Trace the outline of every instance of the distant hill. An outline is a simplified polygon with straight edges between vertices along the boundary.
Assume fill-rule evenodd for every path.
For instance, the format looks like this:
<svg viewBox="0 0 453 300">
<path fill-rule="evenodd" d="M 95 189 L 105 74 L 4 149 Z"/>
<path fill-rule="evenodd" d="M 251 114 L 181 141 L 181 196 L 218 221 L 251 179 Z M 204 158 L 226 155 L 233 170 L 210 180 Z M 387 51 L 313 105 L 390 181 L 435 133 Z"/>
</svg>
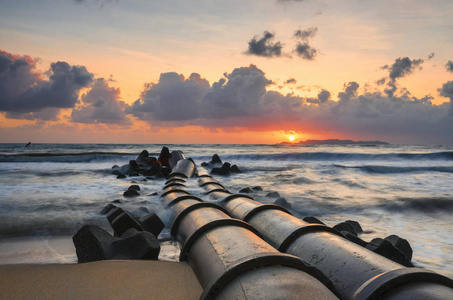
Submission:
<svg viewBox="0 0 453 300">
<path fill-rule="evenodd" d="M 301 141 L 297 143 L 285 142 L 279 143 L 281 144 L 294 145 L 294 144 L 307 145 L 358 145 L 388 145 L 390 144 L 385 142 L 379 141 L 360 141 L 344 140 L 332 139 L 329 139 L 325 140 L 311 140 Z"/>
</svg>

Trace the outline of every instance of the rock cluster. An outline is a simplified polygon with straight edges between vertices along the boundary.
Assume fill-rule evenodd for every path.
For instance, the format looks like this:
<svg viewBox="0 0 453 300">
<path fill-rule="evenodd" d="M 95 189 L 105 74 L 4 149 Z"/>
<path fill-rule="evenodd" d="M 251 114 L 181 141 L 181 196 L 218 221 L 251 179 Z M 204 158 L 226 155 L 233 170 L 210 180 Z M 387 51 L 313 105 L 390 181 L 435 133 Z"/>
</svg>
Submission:
<svg viewBox="0 0 453 300">
<path fill-rule="evenodd" d="M 228 162 L 226 162 L 222 163 L 222 161 L 218 155 L 214 154 L 209 162 L 203 162 L 200 166 L 212 168 L 211 170 L 211 174 L 221 175 L 226 176 L 231 175 L 231 173 L 242 173 L 242 172 L 237 165 L 232 165 Z"/>
<path fill-rule="evenodd" d="M 148 150 L 143 150 L 138 156 L 135 160 L 130 160 L 128 164 L 124 166 L 120 167 L 115 165 L 111 168 L 113 169 L 112 174 L 117 175 L 118 179 L 129 177 L 144 175 L 143 176 L 167 177 L 171 171 L 172 156 L 177 156 L 182 154 L 178 151 L 173 151 L 171 154 L 168 148 L 164 146 L 162 149 L 158 158 L 150 156 Z"/>
<path fill-rule="evenodd" d="M 114 231 L 113 236 L 105 230 L 95 225 L 85 225 L 73 236 L 73 240 L 79 263 L 111 259 L 134 259 L 157 260 L 160 250 L 160 246 L 156 238 L 164 228 L 164 224 L 158 216 L 153 212 L 137 220 L 121 208 L 109 203 L 104 209 L 102 213 L 107 214 L 107 218 Z"/>
</svg>

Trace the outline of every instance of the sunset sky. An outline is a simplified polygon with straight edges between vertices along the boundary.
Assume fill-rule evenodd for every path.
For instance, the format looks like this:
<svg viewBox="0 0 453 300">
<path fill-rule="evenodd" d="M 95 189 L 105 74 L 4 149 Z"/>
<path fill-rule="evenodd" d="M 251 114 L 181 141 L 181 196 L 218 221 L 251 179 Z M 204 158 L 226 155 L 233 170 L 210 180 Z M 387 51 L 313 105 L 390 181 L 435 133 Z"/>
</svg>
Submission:
<svg viewBox="0 0 453 300">
<path fill-rule="evenodd" d="M 0 142 L 109 143 L 279 143 L 294 135 L 295 142 L 308 139 L 328 139 L 379 140 L 397 144 L 453 144 L 453 1 L 449 0 L 229 0 L 160 1 L 148 0 L 6 0 L 0 2 Z"/>
</svg>

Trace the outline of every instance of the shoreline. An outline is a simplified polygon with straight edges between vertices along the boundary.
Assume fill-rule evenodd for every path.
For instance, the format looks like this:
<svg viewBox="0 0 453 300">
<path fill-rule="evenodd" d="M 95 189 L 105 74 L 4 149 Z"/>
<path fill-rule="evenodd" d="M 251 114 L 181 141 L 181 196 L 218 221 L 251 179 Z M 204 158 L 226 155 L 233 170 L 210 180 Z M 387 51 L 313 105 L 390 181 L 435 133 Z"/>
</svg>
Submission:
<svg viewBox="0 0 453 300">
<path fill-rule="evenodd" d="M 5 265 L 32 264 L 42 265 L 49 264 L 75 264 L 78 262 L 77 257 L 72 239 L 72 235 L 60 235 L 58 236 L 37 236 L 15 237 L 10 237 L 0 238 L 0 266 Z M 159 256 L 159 261 L 164 261 L 179 262 L 179 256 L 180 250 L 176 243 L 171 241 L 160 242 L 161 248 Z"/>
<path fill-rule="evenodd" d="M 0 265 L 0 299 L 151 299 L 198 299 L 202 293 L 202 289 L 190 266 L 185 263 L 164 261 L 105 260 L 96 262 L 77 264 L 24 264 Z"/>
</svg>

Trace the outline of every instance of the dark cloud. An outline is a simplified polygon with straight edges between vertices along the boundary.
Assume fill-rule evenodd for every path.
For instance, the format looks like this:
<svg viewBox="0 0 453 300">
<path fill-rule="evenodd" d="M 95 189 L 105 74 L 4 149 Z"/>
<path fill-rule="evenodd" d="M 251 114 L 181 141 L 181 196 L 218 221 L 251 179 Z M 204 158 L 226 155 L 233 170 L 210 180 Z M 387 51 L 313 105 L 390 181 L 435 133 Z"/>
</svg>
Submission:
<svg viewBox="0 0 453 300">
<path fill-rule="evenodd" d="M 312 27 L 305 30 L 299 30 L 295 31 L 294 36 L 295 37 L 304 40 L 306 40 L 315 36 L 318 30 L 318 28 L 316 27 Z"/>
<path fill-rule="evenodd" d="M 428 55 L 428 60 L 432 59 L 433 57 L 434 59 L 435 54 L 433 51 L 432 53 Z"/>
<path fill-rule="evenodd" d="M 285 84 L 296 84 L 297 82 L 298 81 L 294 78 L 290 78 L 283 83 Z"/>
<path fill-rule="evenodd" d="M 161 74 L 158 84 L 148 84 L 139 99 L 133 103 L 133 105 L 127 109 L 127 112 L 143 120 L 172 121 L 180 121 L 191 120 L 199 117 L 199 103 L 209 88 L 209 82 L 196 73 L 191 74 L 187 79 L 182 75 L 173 72 Z"/>
<path fill-rule="evenodd" d="M 43 110 L 50 108 L 73 108 L 77 100 L 80 89 L 87 87 L 93 82 L 93 74 L 88 72 L 84 66 L 71 66 L 65 62 L 57 62 L 51 64 L 51 69 L 44 74 L 41 74 L 35 71 L 36 65 L 36 60 L 26 56 L 13 55 L 4 51 L 0 51 L 0 110 L 8 113 L 7 115 L 19 118 L 22 113 L 24 118 L 35 118 L 40 115 L 50 117 L 49 113 L 38 114 Z M 49 78 L 44 80 L 45 75 Z"/>
<path fill-rule="evenodd" d="M 304 59 L 309 60 L 314 60 L 317 54 L 317 50 L 311 47 L 308 43 L 304 42 L 302 43 L 298 43 L 295 50 L 296 54 Z"/>
<path fill-rule="evenodd" d="M 316 99 L 310 98 L 305 99 L 306 102 L 308 103 L 317 104 L 321 104 L 325 103 L 329 101 L 331 97 L 331 93 L 328 91 L 324 89 L 322 89 L 318 94 Z"/>
<path fill-rule="evenodd" d="M 359 89 L 359 84 L 356 82 L 349 82 L 349 83 L 344 85 L 344 91 L 339 93 L 338 96 L 339 104 L 344 104 L 342 103 L 348 102 L 357 95 L 358 87 Z"/>
<path fill-rule="evenodd" d="M 316 35 L 317 31 L 317 27 L 312 27 L 305 30 L 296 30 L 293 36 L 298 39 L 300 40 L 297 44 L 295 49 L 294 52 L 300 57 L 307 60 L 314 60 L 317 55 L 318 52 L 319 51 L 309 45 L 308 40 Z"/>
<path fill-rule="evenodd" d="M 125 112 L 126 104 L 120 100 L 120 90 L 109 86 L 106 79 L 101 78 L 95 80 L 94 84 L 88 93 L 82 96 L 78 107 L 72 110 L 71 119 L 73 122 L 82 123 L 93 123 L 116 124 L 126 125 L 130 124 L 130 120 L 126 116 Z"/>
<path fill-rule="evenodd" d="M 446 69 L 448 72 L 452 72 L 453 74 L 453 61 L 448 61 L 446 65 L 445 64 Z"/>
<path fill-rule="evenodd" d="M 274 36 L 275 35 L 267 31 L 265 31 L 262 38 L 258 39 L 257 35 L 248 42 L 248 50 L 244 53 L 251 55 L 255 55 L 265 57 L 278 57 L 282 55 L 282 49 L 283 45 L 280 42 L 272 43 Z"/>
<path fill-rule="evenodd" d="M 394 63 L 390 66 L 386 65 L 381 68 L 383 69 L 389 70 L 389 78 L 393 81 L 411 74 L 412 72 L 424 62 L 423 59 L 416 59 L 412 60 L 408 57 L 401 58 L 401 57 L 396 59 Z"/>
</svg>

